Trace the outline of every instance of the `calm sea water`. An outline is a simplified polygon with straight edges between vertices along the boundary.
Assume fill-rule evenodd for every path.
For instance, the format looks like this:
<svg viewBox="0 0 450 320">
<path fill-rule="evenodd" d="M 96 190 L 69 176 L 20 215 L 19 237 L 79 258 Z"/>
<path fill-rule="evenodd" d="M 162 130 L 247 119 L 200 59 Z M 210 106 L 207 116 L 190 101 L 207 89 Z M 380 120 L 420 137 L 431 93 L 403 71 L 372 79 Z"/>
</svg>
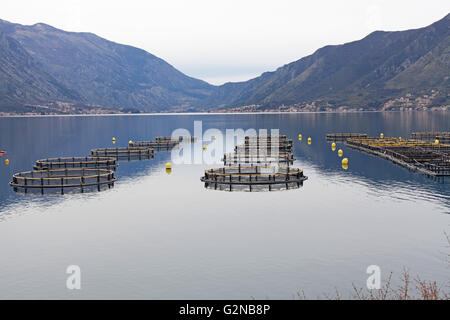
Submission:
<svg viewBox="0 0 450 320">
<path fill-rule="evenodd" d="M 414 274 L 446 284 L 450 279 L 446 243 L 444 232 L 450 233 L 450 180 L 431 178 L 408 170 L 384 160 L 355 151 L 338 144 L 350 162 L 348 171 L 341 168 L 340 160 L 325 139 L 325 134 L 335 132 L 365 132 L 371 135 L 407 136 L 414 131 L 450 130 L 450 112 L 416 113 L 293 114 L 253 115 L 188 115 L 0 118 L 0 148 L 8 151 L 0 160 L 0 298 L 65 298 L 230 299 L 290 299 L 301 289 L 310 299 L 338 289 L 345 295 L 350 293 L 352 284 L 365 286 L 367 265 L 380 265 L 383 279 L 391 271 L 396 277 L 405 266 Z M 121 162 L 117 171 L 118 181 L 113 189 L 99 193 L 41 197 L 16 194 L 8 185 L 14 172 L 30 170 L 36 159 L 63 156 L 85 156 L 92 148 L 112 146 L 111 137 L 117 137 L 116 146 L 125 146 L 129 140 L 148 140 L 161 135 L 170 135 L 174 129 L 183 128 L 193 131 L 193 122 L 203 120 L 203 129 L 276 128 L 294 140 L 295 166 L 302 168 L 309 178 L 301 189 L 266 193 L 230 192 L 207 190 L 199 180 L 208 165 L 175 165 L 169 176 L 163 166 L 170 158 L 170 152 L 160 152 L 152 161 Z M 66 290 L 66 267 L 73 264 L 81 266 L 82 290 Z M 312 137 L 312 145 L 306 143 L 306 137 Z M 303 142 L 296 139 L 299 133 L 303 134 Z M 9 167 L 3 163 L 6 157 L 10 159 Z"/>
</svg>

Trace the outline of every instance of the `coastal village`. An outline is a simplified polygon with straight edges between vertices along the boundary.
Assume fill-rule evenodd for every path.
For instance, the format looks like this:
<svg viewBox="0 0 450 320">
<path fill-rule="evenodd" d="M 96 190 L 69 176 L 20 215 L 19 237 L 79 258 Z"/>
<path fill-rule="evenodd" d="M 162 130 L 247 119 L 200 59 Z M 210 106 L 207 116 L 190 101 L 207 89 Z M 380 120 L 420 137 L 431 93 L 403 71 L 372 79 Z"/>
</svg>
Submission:
<svg viewBox="0 0 450 320">
<path fill-rule="evenodd" d="M 400 97 L 387 101 L 380 107 L 373 107 L 363 106 L 359 107 L 341 106 L 336 106 L 327 102 L 319 101 L 314 101 L 310 103 L 302 103 L 291 105 L 283 105 L 273 108 L 268 108 L 257 104 L 211 110 L 202 108 L 182 107 L 172 109 L 171 113 L 201 112 L 214 113 L 233 113 L 266 112 L 349 112 L 376 111 L 443 111 L 450 110 L 450 105 L 445 104 L 443 105 L 436 104 L 435 101 L 440 92 L 437 90 L 431 90 L 430 94 L 424 94 L 420 96 L 416 96 L 410 93 Z M 23 108 L 30 111 L 22 111 L 10 112 L 0 111 L 0 116 L 29 115 L 69 115 L 86 114 L 91 115 L 114 114 L 162 113 L 169 113 L 160 111 L 148 112 L 136 109 L 122 108 L 111 108 L 95 105 L 84 105 L 67 102 L 55 102 L 48 105 L 30 105 Z"/>
</svg>

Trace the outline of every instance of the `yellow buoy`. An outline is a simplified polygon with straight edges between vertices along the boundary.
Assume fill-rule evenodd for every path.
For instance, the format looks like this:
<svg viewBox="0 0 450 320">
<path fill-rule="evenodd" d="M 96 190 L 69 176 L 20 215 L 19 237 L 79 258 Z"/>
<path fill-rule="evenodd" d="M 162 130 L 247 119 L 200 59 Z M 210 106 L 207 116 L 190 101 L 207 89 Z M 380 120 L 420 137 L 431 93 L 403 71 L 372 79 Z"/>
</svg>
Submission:
<svg viewBox="0 0 450 320">
<path fill-rule="evenodd" d="M 308 144 L 311 144 L 311 140 L 312 141 L 310 137 L 308 139 Z"/>
<path fill-rule="evenodd" d="M 171 174 L 172 170 L 173 169 L 166 169 L 168 168 L 165 169 L 167 174 Z"/>
<path fill-rule="evenodd" d="M 302 134 L 299 134 L 298 137 L 299 140 L 302 140 Z"/>
<path fill-rule="evenodd" d="M 348 158 L 343 158 L 342 161 L 342 165 L 348 165 Z"/>
<path fill-rule="evenodd" d="M 331 144 L 332 148 L 334 148 L 332 147 L 336 148 L 336 143 L 332 142 L 334 143 Z"/>
<path fill-rule="evenodd" d="M 170 162 L 167 162 L 165 166 L 167 170 L 168 168 L 169 170 L 172 169 L 172 166 Z"/>
<path fill-rule="evenodd" d="M 437 138 L 434 143 L 436 145 L 440 144 L 439 143 L 439 140 Z"/>
<path fill-rule="evenodd" d="M 9 159 L 5 159 L 5 164 L 8 165 L 9 165 L 9 161 L 10 163 Z"/>
<path fill-rule="evenodd" d="M 331 148 L 333 152 L 334 151 L 336 150 L 336 146 L 332 146 Z"/>
<path fill-rule="evenodd" d="M 129 145 L 132 145 L 133 143 L 133 141 L 131 139 L 129 142 Z"/>
<path fill-rule="evenodd" d="M 203 145 L 203 151 L 207 150 L 207 146 L 205 145 Z"/>
<path fill-rule="evenodd" d="M 343 151 L 344 150 L 340 149 L 338 151 L 338 156 L 341 157 L 343 156 Z"/>
<path fill-rule="evenodd" d="M 116 138 L 114 137 L 113 136 L 112 141 L 116 141 Z"/>
<path fill-rule="evenodd" d="M 348 164 L 342 164 L 342 168 L 345 170 L 348 170 Z"/>
<path fill-rule="evenodd" d="M 384 134 L 382 133 L 380 133 L 380 138 L 383 139 L 384 138 Z"/>
</svg>

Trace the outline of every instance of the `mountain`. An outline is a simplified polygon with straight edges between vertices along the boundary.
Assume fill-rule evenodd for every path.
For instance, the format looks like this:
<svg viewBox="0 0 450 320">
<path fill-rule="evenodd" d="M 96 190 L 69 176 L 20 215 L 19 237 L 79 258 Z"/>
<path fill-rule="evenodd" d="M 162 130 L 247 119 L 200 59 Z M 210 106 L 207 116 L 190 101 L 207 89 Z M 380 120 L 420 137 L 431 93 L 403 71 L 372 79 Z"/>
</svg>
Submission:
<svg viewBox="0 0 450 320">
<path fill-rule="evenodd" d="M 194 106 L 201 100 L 209 96 L 214 87 L 203 81 L 188 77 L 163 60 L 143 50 L 129 46 L 115 43 L 101 38 L 91 33 L 79 33 L 63 31 L 41 23 L 30 26 L 25 26 L 0 20 L 0 28 L 8 38 L 14 40 L 23 47 L 32 59 L 36 67 L 40 69 L 40 73 L 45 73 L 56 80 L 60 88 L 68 88 L 77 93 L 78 97 L 71 95 L 55 95 L 54 97 L 64 101 L 85 102 L 90 104 L 111 107 L 133 108 L 150 111 L 162 111 L 177 108 L 186 108 Z M 33 98 L 38 87 L 28 85 L 24 83 L 17 86 L 18 90 L 29 92 L 30 103 L 42 100 Z"/>
<path fill-rule="evenodd" d="M 125 110 L 165 112 L 182 111 L 214 111 L 245 110 L 246 106 L 255 111 L 279 109 L 283 106 L 295 106 L 299 110 L 312 105 L 317 110 L 331 110 L 346 107 L 362 109 L 380 109 L 398 103 L 419 104 L 424 107 L 450 105 L 450 14 L 439 21 L 420 29 L 392 32 L 377 31 L 360 40 L 344 44 L 323 47 L 313 54 L 247 81 L 214 86 L 200 80 L 185 75 L 163 60 L 143 50 L 109 41 L 90 33 L 66 32 L 42 23 L 26 26 L 0 20 L 0 111 L 13 110 L 21 112 L 28 105 L 45 107 L 53 104 L 69 113 L 74 111 L 73 106 L 80 106 L 77 112 Z"/>
<path fill-rule="evenodd" d="M 327 46 L 318 50 L 313 54 L 279 68 L 274 72 L 267 72 L 256 78 L 245 82 L 235 83 L 228 83 L 218 88 L 207 100 L 207 104 L 224 107 L 260 104 L 262 108 L 271 108 L 280 106 L 315 102 L 324 105 L 338 106 L 345 105 L 352 107 L 379 107 L 386 101 L 407 94 L 418 95 L 428 93 L 432 90 L 438 90 L 435 103 L 450 103 L 449 95 L 450 79 L 450 14 L 428 27 L 412 30 L 393 32 L 376 31 L 361 40 L 341 45 Z"/>
<path fill-rule="evenodd" d="M 78 94 L 63 86 L 55 79 L 37 66 L 34 60 L 24 48 L 15 40 L 7 36 L 0 30 L 0 109 L 7 111 L 23 110 L 23 106 L 30 103 L 46 103 L 57 100 L 82 100 Z"/>
</svg>

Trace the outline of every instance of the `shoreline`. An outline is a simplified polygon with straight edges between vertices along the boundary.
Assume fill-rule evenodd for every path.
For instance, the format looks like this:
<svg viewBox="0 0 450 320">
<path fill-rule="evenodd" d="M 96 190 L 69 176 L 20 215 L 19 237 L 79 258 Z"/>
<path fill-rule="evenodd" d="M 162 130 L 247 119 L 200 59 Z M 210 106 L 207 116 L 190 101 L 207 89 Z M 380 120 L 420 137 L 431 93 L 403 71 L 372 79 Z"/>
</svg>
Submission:
<svg viewBox="0 0 450 320">
<path fill-rule="evenodd" d="M 74 114 L 42 115 L 38 114 L 34 115 L 0 115 L 0 118 L 21 118 L 44 117 L 107 117 L 114 116 L 112 117 L 121 116 L 172 116 L 195 115 L 267 115 L 274 114 L 278 115 L 283 114 L 345 114 L 368 113 L 392 113 L 435 112 L 446 112 L 450 110 L 446 109 L 433 109 L 429 110 L 375 110 L 341 111 L 294 111 L 290 112 L 280 111 L 256 112 L 174 112 L 144 113 L 134 113 L 130 114 L 124 113 L 98 114 Z"/>
</svg>

